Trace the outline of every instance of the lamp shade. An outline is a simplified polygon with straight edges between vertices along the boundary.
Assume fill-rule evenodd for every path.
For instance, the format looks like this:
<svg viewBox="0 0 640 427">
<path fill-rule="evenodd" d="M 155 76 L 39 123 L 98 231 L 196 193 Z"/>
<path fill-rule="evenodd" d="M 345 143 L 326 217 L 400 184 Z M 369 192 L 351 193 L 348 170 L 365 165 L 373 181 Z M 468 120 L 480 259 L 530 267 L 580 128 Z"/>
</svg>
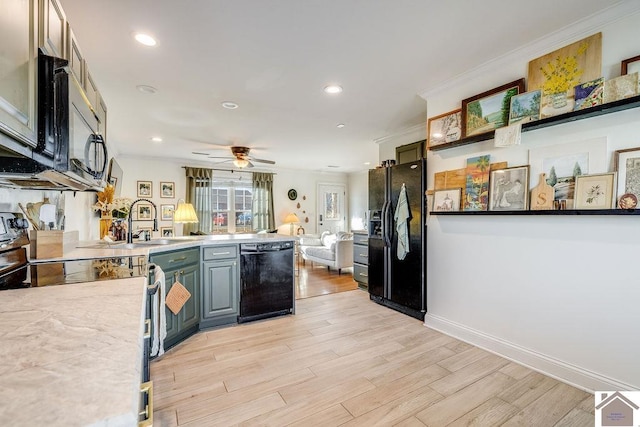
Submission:
<svg viewBox="0 0 640 427">
<path fill-rule="evenodd" d="M 194 208 L 192 204 L 179 201 L 177 208 L 174 213 L 174 223 L 198 223 L 199 221 Z"/>
<path fill-rule="evenodd" d="M 300 221 L 296 214 L 295 213 L 291 213 L 287 215 L 284 220 L 284 223 L 287 224 L 299 223 Z"/>
</svg>

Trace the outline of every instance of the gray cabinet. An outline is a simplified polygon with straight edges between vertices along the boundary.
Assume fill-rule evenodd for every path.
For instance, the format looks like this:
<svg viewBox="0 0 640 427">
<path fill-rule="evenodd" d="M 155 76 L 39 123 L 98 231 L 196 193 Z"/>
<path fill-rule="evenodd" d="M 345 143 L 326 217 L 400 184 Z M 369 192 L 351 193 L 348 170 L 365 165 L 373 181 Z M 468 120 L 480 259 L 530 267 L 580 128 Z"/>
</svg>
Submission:
<svg viewBox="0 0 640 427">
<path fill-rule="evenodd" d="M 354 231 L 353 257 L 354 261 L 354 269 L 353 276 L 355 281 L 358 282 L 358 286 L 366 290 L 368 286 L 368 235 L 367 231 Z"/>
<path fill-rule="evenodd" d="M 29 147 L 35 147 L 37 143 L 36 114 L 36 92 L 38 7 L 37 0 L 3 0 L 0 16 L 0 49 L 2 59 L 0 63 L 0 116 L 0 133 L 3 133 Z"/>
<path fill-rule="evenodd" d="M 39 24 L 39 47 L 48 55 L 67 59 L 67 54 L 66 44 L 67 42 L 67 21 L 63 10 L 57 0 L 39 0 L 40 23 Z"/>
<path fill-rule="evenodd" d="M 239 312 L 239 268 L 238 249 L 237 245 L 204 247 L 202 251 L 202 273 L 203 277 L 202 284 L 202 318 L 200 328 L 236 323 Z"/>
<path fill-rule="evenodd" d="M 396 160 L 397 164 L 409 163 L 414 162 L 418 160 L 424 156 L 423 152 L 424 148 L 424 144 L 427 140 L 422 140 L 409 144 L 397 147 L 396 148 Z"/>
<path fill-rule="evenodd" d="M 165 339 L 165 348 L 169 348 L 196 332 L 199 326 L 200 316 L 200 253 L 198 248 L 194 248 L 150 255 L 150 262 L 159 266 L 165 274 L 165 294 L 169 292 L 174 283 L 178 281 L 188 290 L 191 295 L 176 316 L 169 309 L 165 307 L 167 330 L 167 335 Z"/>
</svg>

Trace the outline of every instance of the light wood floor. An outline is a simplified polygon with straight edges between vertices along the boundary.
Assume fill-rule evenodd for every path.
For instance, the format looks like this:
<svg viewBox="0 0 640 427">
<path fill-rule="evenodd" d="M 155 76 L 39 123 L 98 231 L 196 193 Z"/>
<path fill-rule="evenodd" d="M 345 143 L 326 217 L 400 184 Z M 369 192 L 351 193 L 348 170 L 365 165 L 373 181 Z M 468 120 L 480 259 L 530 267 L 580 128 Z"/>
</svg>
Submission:
<svg viewBox="0 0 640 427">
<path fill-rule="evenodd" d="M 299 299 L 339 292 L 354 290 L 358 288 L 357 282 L 353 281 L 353 268 L 342 269 L 341 274 L 335 269 L 328 270 L 326 266 L 307 261 L 305 264 L 301 262 L 296 266 L 297 270 L 295 278 L 296 292 L 296 299 Z"/>
<path fill-rule="evenodd" d="M 594 396 L 482 350 L 427 328 L 419 321 L 371 302 L 366 291 L 356 290 L 297 300 L 297 314 L 202 332 L 177 346 L 151 365 L 151 375 L 154 382 L 155 426 L 352 426 L 465 426 L 594 426 Z"/>
</svg>

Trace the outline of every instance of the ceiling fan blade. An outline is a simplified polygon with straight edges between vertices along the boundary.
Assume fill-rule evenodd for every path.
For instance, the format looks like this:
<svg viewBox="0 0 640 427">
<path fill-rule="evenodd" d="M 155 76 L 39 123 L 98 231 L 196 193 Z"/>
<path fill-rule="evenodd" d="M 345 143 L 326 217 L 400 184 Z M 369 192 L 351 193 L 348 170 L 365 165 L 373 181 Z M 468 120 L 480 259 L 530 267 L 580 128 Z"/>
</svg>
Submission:
<svg viewBox="0 0 640 427">
<path fill-rule="evenodd" d="M 210 156 L 207 158 L 214 159 L 224 159 L 233 160 L 233 158 L 228 156 Z"/>
<path fill-rule="evenodd" d="M 248 162 L 248 166 L 247 164 L 246 168 L 254 168 L 253 162 L 252 164 L 249 160 Z"/>
<path fill-rule="evenodd" d="M 194 152 L 196 151 L 192 152 L 192 154 L 199 155 L 210 155 L 210 153 L 198 152 Z"/>
<path fill-rule="evenodd" d="M 255 162 L 269 164 L 274 164 L 277 162 L 270 160 L 260 159 L 252 157 L 251 156 L 251 160 Z"/>
</svg>

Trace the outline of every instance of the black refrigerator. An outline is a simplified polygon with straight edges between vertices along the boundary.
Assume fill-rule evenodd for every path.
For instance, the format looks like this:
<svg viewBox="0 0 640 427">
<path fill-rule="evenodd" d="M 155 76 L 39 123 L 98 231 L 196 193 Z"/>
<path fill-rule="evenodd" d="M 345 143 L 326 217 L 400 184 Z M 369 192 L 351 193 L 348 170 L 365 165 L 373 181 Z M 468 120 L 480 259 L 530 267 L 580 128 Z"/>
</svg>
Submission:
<svg viewBox="0 0 640 427">
<path fill-rule="evenodd" d="M 426 235 L 425 214 L 426 164 L 424 158 L 413 162 L 369 170 L 369 202 L 368 288 L 371 300 L 421 320 L 423 320 L 426 312 Z M 403 185 L 405 186 L 406 196 L 410 214 L 407 224 L 408 236 L 402 243 L 408 243 L 408 251 L 402 260 L 398 258 L 398 239 L 403 237 L 397 232 L 394 217 Z"/>
</svg>

